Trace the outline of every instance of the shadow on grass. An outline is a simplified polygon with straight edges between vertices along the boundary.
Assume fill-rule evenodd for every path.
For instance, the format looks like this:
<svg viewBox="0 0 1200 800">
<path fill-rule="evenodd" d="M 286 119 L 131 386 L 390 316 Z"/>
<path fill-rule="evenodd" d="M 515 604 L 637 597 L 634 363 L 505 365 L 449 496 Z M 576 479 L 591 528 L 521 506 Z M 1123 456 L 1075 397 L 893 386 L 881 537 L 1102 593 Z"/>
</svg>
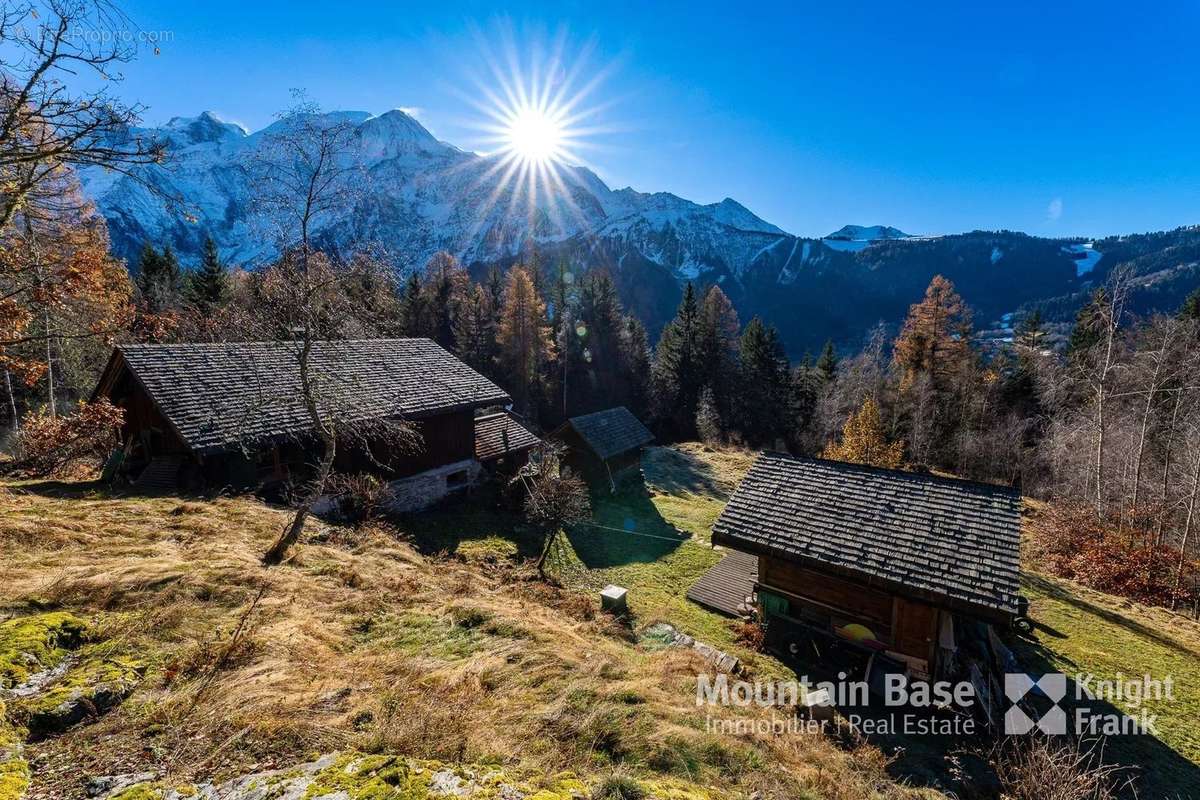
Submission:
<svg viewBox="0 0 1200 800">
<path fill-rule="evenodd" d="M 566 535 L 579 559 L 589 569 L 601 569 L 637 563 L 654 562 L 674 552 L 689 536 L 664 519 L 654 504 L 644 482 L 632 478 L 618 486 L 616 494 L 600 489 L 594 489 L 592 495 L 592 523 L 583 523 L 572 527 Z"/>
<path fill-rule="evenodd" d="M 1126 789 L 1123 796 L 1143 798 L 1175 798 L 1200 800 L 1200 767 L 1148 731 L 1105 734 L 1102 726 L 1092 730 L 1085 725 L 1080 733 L 1085 742 L 1102 740 L 1103 760 L 1121 768 L 1121 779 L 1134 778 L 1132 786 Z M 1069 731 L 1076 731 L 1080 712 L 1086 720 L 1101 715 L 1106 718 L 1126 719 L 1137 714 L 1137 709 L 1123 709 L 1102 698 L 1089 698 L 1072 675 L 1067 674 L 1067 696 L 1058 704 L 1066 711 Z M 1061 672 L 1053 654 L 1036 637 L 1009 641 L 1020 664 L 1035 679 L 1046 673 Z M 1077 606 L 1168 647 L 1179 647 L 1139 625 L 1059 590 L 1055 598 Z M 1032 704 L 1039 713 L 1050 707 L 1046 698 L 1035 698 Z M 1058 588 L 1048 582 L 1038 587 L 1049 594 Z M 1195 687 L 1176 687 L 1175 691 L 1194 691 Z M 1132 681 L 1141 676 L 1126 676 Z M 1150 675 L 1160 680 L 1164 675 Z"/>
<path fill-rule="evenodd" d="M 88 481 L 64 481 L 48 479 L 28 482 L 15 482 L 8 488 L 17 493 L 27 493 L 54 499 L 76 499 L 113 496 L 108 484 L 98 480 Z"/>
<path fill-rule="evenodd" d="M 668 447 L 650 448 L 643 457 L 649 485 L 657 490 L 668 494 L 679 495 L 686 493 L 707 496 L 722 500 L 728 499 L 732 487 L 722 480 L 712 465 L 692 453 Z"/>
<path fill-rule="evenodd" d="M 502 502 L 501 493 L 494 484 L 486 484 L 465 495 L 454 495 L 432 508 L 419 512 L 394 515 L 392 519 L 399 531 L 409 539 L 414 547 L 425 556 L 445 553 L 463 555 L 471 554 L 522 559 L 536 558 L 540 554 L 541 540 L 536 531 L 524 523 L 519 511 L 508 507 Z"/>
<path fill-rule="evenodd" d="M 1088 601 L 1066 590 L 1058 584 L 1036 574 L 1024 573 L 1022 577 L 1024 583 L 1053 599 L 1100 618 L 1109 624 L 1123 628 L 1132 633 L 1150 640 L 1159 645 L 1189 657 L 1194 657 L 1195 653 L 1173 639 L 1152 628 Z M 1047 629 L 1047 633 L 1058 638 L 1065 638 L 1063 634 Z"/>
</svg>

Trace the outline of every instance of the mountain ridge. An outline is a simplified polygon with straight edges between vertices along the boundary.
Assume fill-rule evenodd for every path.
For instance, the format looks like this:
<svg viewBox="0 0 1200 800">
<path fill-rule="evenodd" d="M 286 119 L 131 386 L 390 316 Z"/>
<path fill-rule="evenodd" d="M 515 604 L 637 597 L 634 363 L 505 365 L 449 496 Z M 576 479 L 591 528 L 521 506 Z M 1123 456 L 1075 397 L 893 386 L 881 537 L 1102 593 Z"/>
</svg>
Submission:
<svg viewBox="0 0 1200 800">
<path fill-rule="evenodd" d="M 999 326 L 1021 308 L 1038 303 L 1061 318 L 1128 253 L 1154 266 L 1161 302 L 1174 302 L 1199 270 L 1188 270 L 1192 241 L 1200 243 L 1200 230 L 1143 235 L 1145 246 L 1131 246 L 1132 237 L 1046 239 L 1008 231 L 978 231 L 938 236 L 913 236 L 889 225 L 847 225 L 825 237 L 795 236 L 762 219 L 732 197 L 702 205 L 670 193 L 611 188 L 587 166 L 559 166 L 554 192 L 501 178 L 505 169 L 498 156 L 470 152 L 440 140 L 403 109 L 380 113 L 333 111 L 322 117 L 353 126 L 353 152 L 368 178 L 354 207 L 318 220 L 314 236 L 319 246 L 343 255 L 368 244 L 402 275 L 419 270 L 437 250 L 450 251 L 481 278 L 491 266 L 567 264 L 574 273 L 601 267 L 613 274 L 624 304 L 645 322 L 653 337 L 675 310 L 683 282 L 721 286 L 745 321 L 755 314 L 778 326 L 793 359 L 829 338 L 852 347 L 879 321 L 895 326 L 936 273 L 950 278 L 973 309 L 980 327 Z M 135 178 L 91 168 L 80 172 L 84 188 L 108 221 L 114 252 L 128 259 L 133 270 L 143 242 L 172 246 L 185 264 L 197 263 L 205 236 L 212 235 L 227 263 L 252 267 L 266 262 L 278 252 L 253 212 L 253 190 L 247 167 L 278 122 L 253 133 L 208 111 L 193 117 L 176 117 L 162 127 L 132 130 L 130 135 L 165 139 L 172 157 L 168 164 L 143 167 Z M 163 196 L 183 196 L 189 206 L 187 216 L 164 201 Z M 1153 256 L 1158 242 L 1166 249 L 1162 259 Z"/>
</svg>

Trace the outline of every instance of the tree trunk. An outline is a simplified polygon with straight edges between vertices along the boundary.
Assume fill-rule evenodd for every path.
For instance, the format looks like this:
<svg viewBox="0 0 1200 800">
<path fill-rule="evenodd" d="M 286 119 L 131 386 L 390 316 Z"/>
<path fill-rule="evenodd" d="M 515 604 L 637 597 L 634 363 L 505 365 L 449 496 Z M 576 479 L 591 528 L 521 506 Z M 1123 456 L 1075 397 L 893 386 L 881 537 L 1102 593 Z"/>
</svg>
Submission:
<svg viewBox="0 0 1200 800">
<path fill-rule="evenodd" d="M 1164 337 L 1150 382 L 1143 411 L 1136 454 L 1133 483 L 1133 495 L 1131 507 L 1131 514 L 1136 515 L 1140 494 L 1140 485 L 1146 442 L 1149 418 L 1155 397 L 1157 393 L 1159 380 L 1163 364 L 1166 358 L 1166 354 L 1169 337 Z"/>
<path fill-rule="evenodd" d="M 46 361 L 47 369 L 46 373 L 48 390 L 48 406 L 51 418 L 56 418 L 56 410 L 55 384 L 53 360 L 51 325 L 49 309 L 47 307 L 44 312 L 44 317 L 46 337 Z"/>
<path fill-rule="evenodd" d="M 20 433 L 18 410 L 12 383 L 10 370 L 6 367 L 5 370 L 5 379 L 12 420 L 13 433 Z"/>
<path fill-rule="evenodd" d="M 323 494 L 333 465 L 336 453 L 336 438 L 322 434 L 322 440 L 324 444 L 324 453 L 318 468 L 318 474 L 313 480 L 311 487 L 288 526 L 263 557 L 263 564 L 267 566 L 275 566 L 283 561 L 291 547 L 299 538 L 313 507 Z"/>
<path fill-rule="evenodd" d="M 1178 564 L 1175 585 L 1177 593 L 1182 583 L 1184 567 L 1186 562 L 1188 545 L 1192 528 L 1195 521 L 1197 502 L 1200 497 L 1200 443 L 1198 443 L 1197 456 L 1193 465 L 1193 481 L 1183 533 L 1180 543 L 1180 556 Z"/>
<path fill-rule="evenodd" d="M 1172 448 L 1174 440 L 1177 420 L 1184 394 L 1183 390 L 1177 390 L 1176 397 L 1166 441 L 1164 455 L 1163 474 L 1160 495 L 1160 507 L 1156 526 L 1155 545 L 1162 545 L 1164 524 L 1167 512 Z"/>
<path fill-rule="evenodd" d="M 536 563 L 536 567 L 539 577 L 545 578 L 545 564 L 555 540 L 559 534 L 559 529 L 554 529 L 548 533 L 546 537 L 538 559 Z"/>
</svg>

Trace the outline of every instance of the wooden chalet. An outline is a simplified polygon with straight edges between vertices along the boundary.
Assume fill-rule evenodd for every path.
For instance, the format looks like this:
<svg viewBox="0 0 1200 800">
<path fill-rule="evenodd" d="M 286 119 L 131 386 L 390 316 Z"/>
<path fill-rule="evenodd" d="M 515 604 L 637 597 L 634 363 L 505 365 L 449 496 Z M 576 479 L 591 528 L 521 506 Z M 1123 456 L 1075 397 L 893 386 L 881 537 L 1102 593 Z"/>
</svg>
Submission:
<svg viewBox="0 0 1200 800">
<path fill-rule="evenodd" d="M 566 444 L 569 449 L 565 462 L 591 480 L 607 482 L 612 488 L 621 473 L 639 468 L 642 448 L 653 442 L 653 435 L 626 407 L 621 406 L 571 418 L 550 435 Z"/>
<path fill-rule="evenodd" d="M 114 349 L 93 396 L 106 398 L 126 410 L 121 471 L 146 488 L 221 486 L 248 488 L 303 479 L 314 458 L 310 421 L 302 401 L 296 342 L 251 342 L 247 343 L 124 345 Z M 420 507 L 475 481 L 481 468 L 476 410 L 510 403 L 507 393 L 429 339 L 378 339 L 315 342 L 310 357 L 319 402 L 346 418 L 406 419 L 415 423 L 424 441 L 419 453 L 386 452 L 387 448 L 339 447 L 335 468 L 342 472 L 375 472 L 391 482 L 397 508 Z M 528 445 L 526 435 L 494 441 L 484 434 L 489 460 L 519 453 Z M 494 428 L 494 416 L 484 421 Z"/>
<path fill-rule="evenodd" d="M 689 596 L 707 605 L 734 611 L 743 598 L 719 598 L 721 587 L 753 588 L 758 616 L 765 623 L 768 644 L 780 654 L 812 665 L 840 661 L 904 672 L 922 678 L 966 673 L 973 660 L 984 670 L 1000 658 L 991 625 L 1009 625 L 1018 614 L 1018 568 L 1021 498 L 1013 489 L 927 475 L 767 452 L 758 458 L 713 527 L 712 542 L 756 557 L 757 563 L 742 566 L 740 575 L 728 575 L 736 563 L 723 564 L 719 575 L 705 576 Z"/>
</svg>

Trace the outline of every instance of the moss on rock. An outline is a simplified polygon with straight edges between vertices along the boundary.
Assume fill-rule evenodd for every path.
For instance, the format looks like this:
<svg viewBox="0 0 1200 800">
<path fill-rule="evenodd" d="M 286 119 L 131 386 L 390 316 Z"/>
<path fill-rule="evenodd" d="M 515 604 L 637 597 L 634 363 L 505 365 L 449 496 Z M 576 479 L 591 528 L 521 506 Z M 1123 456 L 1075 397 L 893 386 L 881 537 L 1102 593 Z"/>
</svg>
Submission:
<svg viewBox="0 0 1200 800">
<path fill-rule="evenodd" d="M 28 729 L 30 738 L 36 740 L 61 731 L 88 718 L 107 712 L 124 700 L 135 688 L 145 668 L 140 660 L 110 654 L 110 648 L 102 644 L 85 646 L 78 653 L 79 661 L 44 692 L 20 703 L 18 715 Z"/>
<path fill-rule="evenodd" d="M 15 618 L 0 624 L 0 688 L 10 688 L 24 683 L 32 673 L 53 667 L 71 651 L 83 643 L 88 626 L 82 619 L 68 612 L 48 612 Z"/>
</svg>

